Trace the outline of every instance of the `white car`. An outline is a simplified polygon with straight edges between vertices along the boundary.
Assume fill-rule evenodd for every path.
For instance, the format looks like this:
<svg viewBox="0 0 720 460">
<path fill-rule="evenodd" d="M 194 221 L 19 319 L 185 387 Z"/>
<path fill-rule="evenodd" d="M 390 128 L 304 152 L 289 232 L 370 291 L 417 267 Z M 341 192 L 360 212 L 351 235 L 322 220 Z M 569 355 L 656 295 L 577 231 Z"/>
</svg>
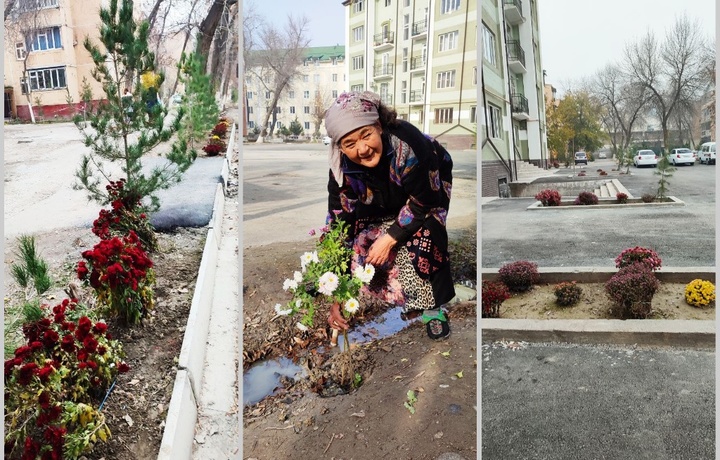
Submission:
<svg viewBox="0 0 720 460">
<path fill-rule="evenodd" d="M 674 166 L 680 164 L 687 164 L 691 166 L 695 164 L 695 158 L 693 153 L 691 149 L 685 148 L 677 148 L 672 150 L 668 157 L 669 162 Z"/>
<path fill-rule="evenodd" d="M 332 143 L 332 139 L 328 136 L 324 136 L 322 141 L 324 145 L 328 145 Z"/>
<path fill-rule="evenodd" d="M 715 164 L 716 160 L 716 142 L 708 142 L 703 144 L 702 145 L 700 151 L 698 152 L 698 156 L 701 163 L 706 164 Z"/>
<path fill-rule="evenodd" d="M 639 150 L 635 156 L 633 162 L 636 167 L 643 166 L 648 166 L 657 167 L 658 158 L 654 151 L 650 150 Z"/>
</svg>

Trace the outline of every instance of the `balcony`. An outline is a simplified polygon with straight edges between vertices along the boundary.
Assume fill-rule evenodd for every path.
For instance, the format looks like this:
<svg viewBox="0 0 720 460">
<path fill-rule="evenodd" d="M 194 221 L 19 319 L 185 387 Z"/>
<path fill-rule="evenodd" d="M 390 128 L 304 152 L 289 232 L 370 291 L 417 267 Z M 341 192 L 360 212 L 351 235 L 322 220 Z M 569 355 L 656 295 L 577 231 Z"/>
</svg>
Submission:
<svg viewBox="0 0 720 460">
<path fill-rule="evenodd" d="M 381 102 L 382 101 L 385 105 L 392 106 L 393 100 L 392 94 L 382 93 L 380 95 Z"/>
<path fill-rule="evenodd" d="M 414 72 L 423 71 L 425 70 L 425 63 L 426 65 L 425 59 L 421 56 L 416 56 L 418 57 L 413 57 L 410 62 L 410 73 Z"/>
<path fill-rule="evenodd" d="M 520 121 L 530 119 L 529 115 L 528 100 L 523 95 L 517 94 L 511 94 L 511 101 L 512 117 L 516 120 Z"/>
<path fill-rule="evenodd" d="M 427 20 L 422 20 L 412 24 L 412 32 L 411 36 L 414 40 L 414 38 L 421 38 L 427 35 Z"/>
<path fill-rule="evenodd" d="M 387 49 L 391 49 L 394 45 L 395 36 L 394 32 L 389 31 L 385 31 L 379 34 L 375 34 L 373 38 L 373 45 L 375 50 L 379 51 Z"/>
<path fill-rule="evenodd" d="M 420 105 L 424 103 L 424 95 L 423 91 L 414 90 L 416 91 L 410 91 L 409 104 L 414 105 Z"/>
<path fill-rule="evenodd" d="M 512 72 L 519 74 L 522 73 L 522 74 L 526 73 L 525 60 L 525 53 L 518 40 L 509 40 L 507 49 L 508 55 L 508 65 Z"/>
<path fill-rule="evenodd" d="M 394 64 L 385 64 L 383 65 L 378 65 L 374 66 L 373 71 L 373 76 L 376 80 L 393 78 L 394 73 Z"/>
<path fill-rule="evenodd" d="M 515 25 L 523 23 L 525 19 L 522 12 L 522 4 L 521 0 L 503 0 L 503 3 L 506 21 L 511 25 Z"/>
</svg>

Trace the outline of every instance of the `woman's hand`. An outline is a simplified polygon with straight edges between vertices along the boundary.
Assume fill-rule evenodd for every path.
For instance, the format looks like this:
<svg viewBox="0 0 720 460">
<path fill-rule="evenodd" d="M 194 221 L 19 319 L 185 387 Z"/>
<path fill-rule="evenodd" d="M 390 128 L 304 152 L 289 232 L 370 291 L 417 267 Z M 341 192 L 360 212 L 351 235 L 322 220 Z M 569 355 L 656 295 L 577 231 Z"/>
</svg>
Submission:
<svg viewBox="0 0 720 460">
<path fill-rule="evenodd" d="M 380 266 L 389 260 L 391 250 L 392 250 L 397 242 L 393 237 L 386 233 L 376 240 L 370 247 L 365 262 L 376 266 Z"/>
<path fill-rule="evenodd" d="M 340 305 L 336 303 L 333 303 L 330 308 L 330 313 L 328 317 L 328 323 L 332 329 L 348 330 L 349 326 L 347 320 L 343 317 L 340 311 Z"/>
</svg>

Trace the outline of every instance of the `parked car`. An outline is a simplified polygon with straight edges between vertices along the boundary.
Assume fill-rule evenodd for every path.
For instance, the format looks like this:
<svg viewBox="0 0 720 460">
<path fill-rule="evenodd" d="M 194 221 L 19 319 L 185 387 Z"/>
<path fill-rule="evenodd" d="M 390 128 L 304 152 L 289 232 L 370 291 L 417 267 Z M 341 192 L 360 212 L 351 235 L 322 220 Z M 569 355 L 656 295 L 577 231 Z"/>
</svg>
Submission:
<svg viewBox="0 0 720 460">
<path fill-rule="evenodd" d="M 328 135 L 324 136 L 322 141 L 324 145 L 328 145 L 333 142 L 332 141 L 332 140 Z"/>
<path fill-rule="evenodd" d="M 639 150 L 636 154 L 634 158 L 633 162 L 636 167 L 643 166 L 648 166 L 657 167 L 658 158 L 654 151 L 650 150 Z"/>
<path fill-rule="evenodd" d="M 583 163 L 588 166 L 588 158 L 585 152 L 576 152 L 574 155 L 574 164 L 576 165 L 582 163 Z"/>
<path fill-rule="evenodd" d="M 706 164 L 715 164 L 716 160 L 716 142 L 708 142 L 703 144 L 702 143 L 699 153 L 699 159 L 701 163 Z"/>
<path fill-rule="evenodd" d="M 598 159 L 606 159 L 607 157 L 606 153 L 604 152 L 599 152 L 598 155 Z"/>
<path fill-rule="evenodd" d="M 677 148 L 672 150 L 668 156 L 668 160 L 672 165 L 685 164 L 691 165 L 691 166 L 695 164 L 695 158 L 691 149 L 685 148 Z"/>
</svg>

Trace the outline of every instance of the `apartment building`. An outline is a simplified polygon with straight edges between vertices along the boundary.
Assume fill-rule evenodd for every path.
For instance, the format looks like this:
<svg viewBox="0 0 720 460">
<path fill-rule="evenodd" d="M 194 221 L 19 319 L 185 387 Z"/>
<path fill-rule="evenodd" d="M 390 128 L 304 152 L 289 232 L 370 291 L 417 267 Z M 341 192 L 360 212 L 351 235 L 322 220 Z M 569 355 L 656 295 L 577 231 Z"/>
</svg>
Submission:
<svg viewBox="0 0 720 460">
<path fill-rule="evenodd" d="M 546 101 L 540 52 L 540 41 L 537 4 L 537 0 L 482 0 L 481 23 L 482 61 L 480 102 L 484 107 L 480 130 L 482 150 L 482 196 L 498 196 L 505 185 L 537 175 L 543 175 L 548 162 L 545 110 Z"/>
<path fill-rule="evenodd" d="M 338 46 L 310 47 L 305 50 L 303 61 L 298 67 L 297 76 L 293 78 L 280 95 L 275 112 L 269 118 L 267 127 L 269 132 L 272 125 L 275 134 L 284 127 L 289 127 L 291 122 L 297 119 L 303 129 L 302 138 L 309 139 L 326 134 L 321 115 L 338 95 L 347 88 L 345 60 L 345 47 Z M 271 85 L 274 75 L 270 70 L 255 67 L 245 70 L 245 79 L 247 110 L 247 121 L 248 133 L 261 130 L 266 115 L 273 97 Z"/>
<path fill-rule="evenodd" d="M 4 69 L 4 118 L 31 119 L 29 104 L 33 104 L 35 117 L 48 119 L 58 116 L 71 116 L 73 106 L 80 102 L 83 77 L 87 81 L 96 97 L 103 92 L 101 87 L 90 74 L 94 66 L 90 56 L 82 44 L 86 36 L 97 42 L 99 35 L 99 11 L 102 0 L 86 0 L 81 2 L 66 0 L 37 0 L 36 5 L 38 9 L 22 13 L 12 13 L 5 24 Z M 28 88 L 31 96 L 28 101 Z"/>
<path fill-rule="evenodd" d="M 477 136 L 477 51 L 478 41 L 477 18 L 477 0 L 347 0 L 342 3 L 346 8 L 346 68 L 349 90 L 369 90 L 378 93 L 386 104 L 394 107 L 400 117 L 412 123 L 450 149 L 475 149 Z"/>
</svg>

